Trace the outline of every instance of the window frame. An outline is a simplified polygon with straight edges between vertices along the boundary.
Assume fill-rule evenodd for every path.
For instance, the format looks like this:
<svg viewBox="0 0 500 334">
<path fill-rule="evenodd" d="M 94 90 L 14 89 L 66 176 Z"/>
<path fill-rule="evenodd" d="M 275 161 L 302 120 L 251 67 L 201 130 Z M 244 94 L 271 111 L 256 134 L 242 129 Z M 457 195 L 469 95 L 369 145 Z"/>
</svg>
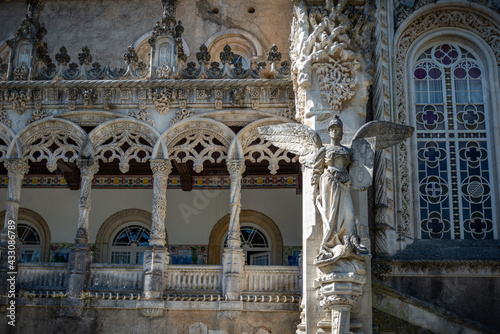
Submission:
<svg viewBox="0 0 500 334">
<path fill-rule="evenodd" d="M 493 129 L 499 125 L 499 114 L 495 115 L 493 111 L 498 109 L 500 105 L 500 88 L 494 85 L 498 80 L 498 69 L 494 53 L 486 43 L 470 32 L 454 28 L 448 29 L 435 29 L 420 37 L 407 51 L 405 60 L 406 110 L 408 123 L 416 128 L 415 105 L 415 88 L 413 72 L 419 57 L 424 51 L 439 44 L 454 44 L 463 47 L 476 57 L 476 61 L 482 65 L 484 78 L 483 79 L 484 108 L 486 117 L 486 127 L 484 131 L 487 135 L 487 143 L 490 152 L 489 163 L 491 173 L 489 183 L 492 187 L 492 194 L 493 198 L 491 206 L 493 211 L 492 217 L 493 225 L 493 239 L 499 239 L 499 211 L 500 203 L 498 182 L 500 173 L 500 149 L 499 145 L 493 146 L 494 142 L 500 142 L 500 134 Z M 410 170 L 414 171 L 411 177 L 410 192 L 413 196 L 413 232 L 416 239 L 422 239 L 422 233 L 420 227 L 420 206 L 419 201 L 420 197 L 418 189 L 419 184 L 418 173 L 417 141 L 416 136 L 410 140 L 408 160 Z M 461 239 L 455 240 L 463 240 L 463 225 L 462 212 L 460 212 L 461 222 Z M 455 106 L 455 88 L 452 86 L 453 106 Z"/>
</svg>

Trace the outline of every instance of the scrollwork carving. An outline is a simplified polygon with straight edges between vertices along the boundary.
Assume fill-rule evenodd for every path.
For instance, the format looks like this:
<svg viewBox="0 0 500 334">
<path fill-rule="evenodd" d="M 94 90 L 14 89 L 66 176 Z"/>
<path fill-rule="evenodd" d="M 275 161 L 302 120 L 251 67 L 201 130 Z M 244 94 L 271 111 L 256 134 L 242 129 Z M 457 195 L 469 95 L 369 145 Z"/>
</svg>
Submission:
<svg viewBox="0 0 500 334">
<path fill-rule="evenodd" d="M 98 148 L 95 154 L 96 159 L 100 159 L 104 162 L 111 162 L 117 158 L 119 161 L 119 168 L 122 173 L 127 173 L 129 169 L 129 163 L 132 159 L 138 162 L 146 162 L 151 158 L 153 142 L 148 138 L 136 132 L 129 127 L 122 127 L 118 130 L 110 133 L 100 139 L 100 143 L 95 144 Z"/>
<path fill-rule="evenodd" d="M 172 89 L 164 88 L 162 89 L 150 90 L 150 95 L 154 102 L 156 109 L 160 115 L 164 115 L 169 112 L 171 104 L 176 97 L 176 91 Z"/>
</svg>

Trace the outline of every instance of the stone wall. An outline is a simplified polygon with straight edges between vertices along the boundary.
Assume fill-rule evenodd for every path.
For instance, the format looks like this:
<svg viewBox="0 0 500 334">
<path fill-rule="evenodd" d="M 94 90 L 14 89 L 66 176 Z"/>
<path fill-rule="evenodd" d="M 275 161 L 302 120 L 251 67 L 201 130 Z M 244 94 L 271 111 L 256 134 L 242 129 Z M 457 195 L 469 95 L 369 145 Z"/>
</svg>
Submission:
<svg viewBox="0 0 500 334">
<path fill-rule="evenodd" d="M 46 329 L 50 327 L 50 333 L 92 333 L 96 334 L 101 333 L 157 333 L 180 334 L 265 334 L 269 333 L 278 334 L 292 334 L 299 320 L 298 306 L 296 311 L 269 311 L 265 312 L 222 310 L 163 310 L 162 316 L 151 318 L 140 315 L 139 311 L 130 305 L 122 308 L 113 308 L 113 304 L 118 305 L 123 301 L 111 301 L 109 308 L 84 308 L 81 314 L 77 316 L 71 316 L 71 308 L 57 306 L 61 301 L 51 300 L 52 305 L 44 307 L 21 306 L 16 309 L 16 327 L 7 326 L 2 320 L 0 332 L 7 334 L 14 333 L 47 333 Z M 1 317 L 5 318 L 4 313 L 0 312 Z"/>
<path fill-rule="evenodd" d="M 500 326 L 498 320 L 498 314 L 500 314 L 500 301 L 498 297 L 500 294 L 500 279 L 493 277 L 392 277 L 388 283 L 388 285 L 397 290 L 447 310 L 455 313 L 461 317 L 475 321 L 489 326 L 500 331 Z"/>
</svg>

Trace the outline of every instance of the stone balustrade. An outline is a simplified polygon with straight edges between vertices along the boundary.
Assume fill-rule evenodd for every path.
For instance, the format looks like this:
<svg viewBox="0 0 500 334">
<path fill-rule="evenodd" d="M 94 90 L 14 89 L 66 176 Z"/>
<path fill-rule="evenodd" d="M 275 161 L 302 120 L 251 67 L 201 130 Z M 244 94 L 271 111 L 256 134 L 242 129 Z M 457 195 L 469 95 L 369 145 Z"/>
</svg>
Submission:
<svg viewBox="0 0 500 334">
<path fill-rule="evenodd" d="M 301 294 L 299 280 L 300 271 L 299 267 L 281 266 L 246 266 L 245 269 L 243 279 L 243 294 L 247 295 L 256 294 L 260 295 L 265 294 L 300 295 Z"/>
<path fill-rule="evenodd" d="M 202 266 L 196 265 L 169 265 L 167 269 L 167 284 L 166 293 L 190 293 L 194 294 L 198 293 L 211 294 L 219 294 L 223 291 L 221 285 L 222 279 L 222 266 L 216 265 L 206 265 Z"/>
<path fill-rule="evenodd" d="M 102 263 L 95 263 L 90 265 L 90 274 L 87 287 L 88 291 L 99 292 L 138 292 L 142 289 L 143 279 L 143 265 L 116 264 Z"/>
<path fill-rule="evenodd" d="M 67 263 L 19 263 L 18 265 L 17 285 L 21 290 L 34 291 L 64 291 L 67 271 Z"/>
<path fill-rule="evenodd" d="M 280 266 L 245 266 L 242 278 L 243 295 L 268 296 L 274 295 L 285 296 L 295 296 L 300 295 L 299 277 L 300 271 L 298 267 Z M 166 272 L 167 278 L 166 295 L 222 295 L 222 266 L 216 265 L 168 265 Z M 143 282 L 143 265 L 137 265 L 98 263 L 92 263 L 90 267 L 89 277 L 86 290 L 91 292 L 120 293 L 140 293 Z M 65 291 L 65 284 L 67 272 L 67 263 L 20 263 L 18 267 L 18 276 L 17 281 L 20 289 L 28 291 Z"/>
</svg>

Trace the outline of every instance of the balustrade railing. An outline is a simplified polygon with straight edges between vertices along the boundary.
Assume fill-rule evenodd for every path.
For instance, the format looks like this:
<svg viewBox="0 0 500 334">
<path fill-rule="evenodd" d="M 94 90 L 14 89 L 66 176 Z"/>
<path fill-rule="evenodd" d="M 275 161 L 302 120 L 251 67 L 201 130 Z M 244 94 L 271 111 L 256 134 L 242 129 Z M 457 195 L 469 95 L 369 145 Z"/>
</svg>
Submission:
<svg viewBox="0 0 500 334">
<path fill-rule="evenodd" d="M 65 291 L 65 284 L 67 269 L 67 263 L 19 263 L 17 270 L 17 278 L 16 283 L 20 290 L 35 291 Z"/>
<path fill-rule="evenodd" d="M 142 289 L 143 275 L 143 265 L 114 264 L 104 263 L 95 263 L 90 265 L 90 273 L 87 288 L 89 291 L 98 292 L 137 292 Z"/>
<path fill-rule="evenodd" d="M 243 294 L 270 294 L 296 295 L 301 294 L 299 280 L 300 271 L 299 267 L 279 266 L 247 266 L 246 265 L 242 283 L 243 289 Z"/>
<path fill-rule="evenodd" d="M 168 265 L 166 272 L 167 280 L 166 295 L 222 295 L 222 265 Z M 278 266 L 245 266 L 242 278 L 242 295 L 262 295 L 296 296 L 301 294 L 299 280 L 300 271 L 298 267 Z M 98 263 L 90 264 L 90 270 L 87 290 L 93 292 L 117 292 L 132 293 L 141 291 L 143 283 L 143 265 L 133 265 Z M 19 263 L 18 268 L 17 283 L 20 289 L 30 291 L 64 291 L 67 272 L 67 263 Z"/>
<path fill-rule="evenodd" d="M 169 294 L 183 293 L 204 294 L 220 294 L 222 291 L 221 285 L 222 279 L 222 267 L 218 265 L 206 265 L 202 266 L 196 265 L 191 266 L 187 265 L 169 265 L 167 268 L 167 284 L 166 293 Z"/>
</svg>

